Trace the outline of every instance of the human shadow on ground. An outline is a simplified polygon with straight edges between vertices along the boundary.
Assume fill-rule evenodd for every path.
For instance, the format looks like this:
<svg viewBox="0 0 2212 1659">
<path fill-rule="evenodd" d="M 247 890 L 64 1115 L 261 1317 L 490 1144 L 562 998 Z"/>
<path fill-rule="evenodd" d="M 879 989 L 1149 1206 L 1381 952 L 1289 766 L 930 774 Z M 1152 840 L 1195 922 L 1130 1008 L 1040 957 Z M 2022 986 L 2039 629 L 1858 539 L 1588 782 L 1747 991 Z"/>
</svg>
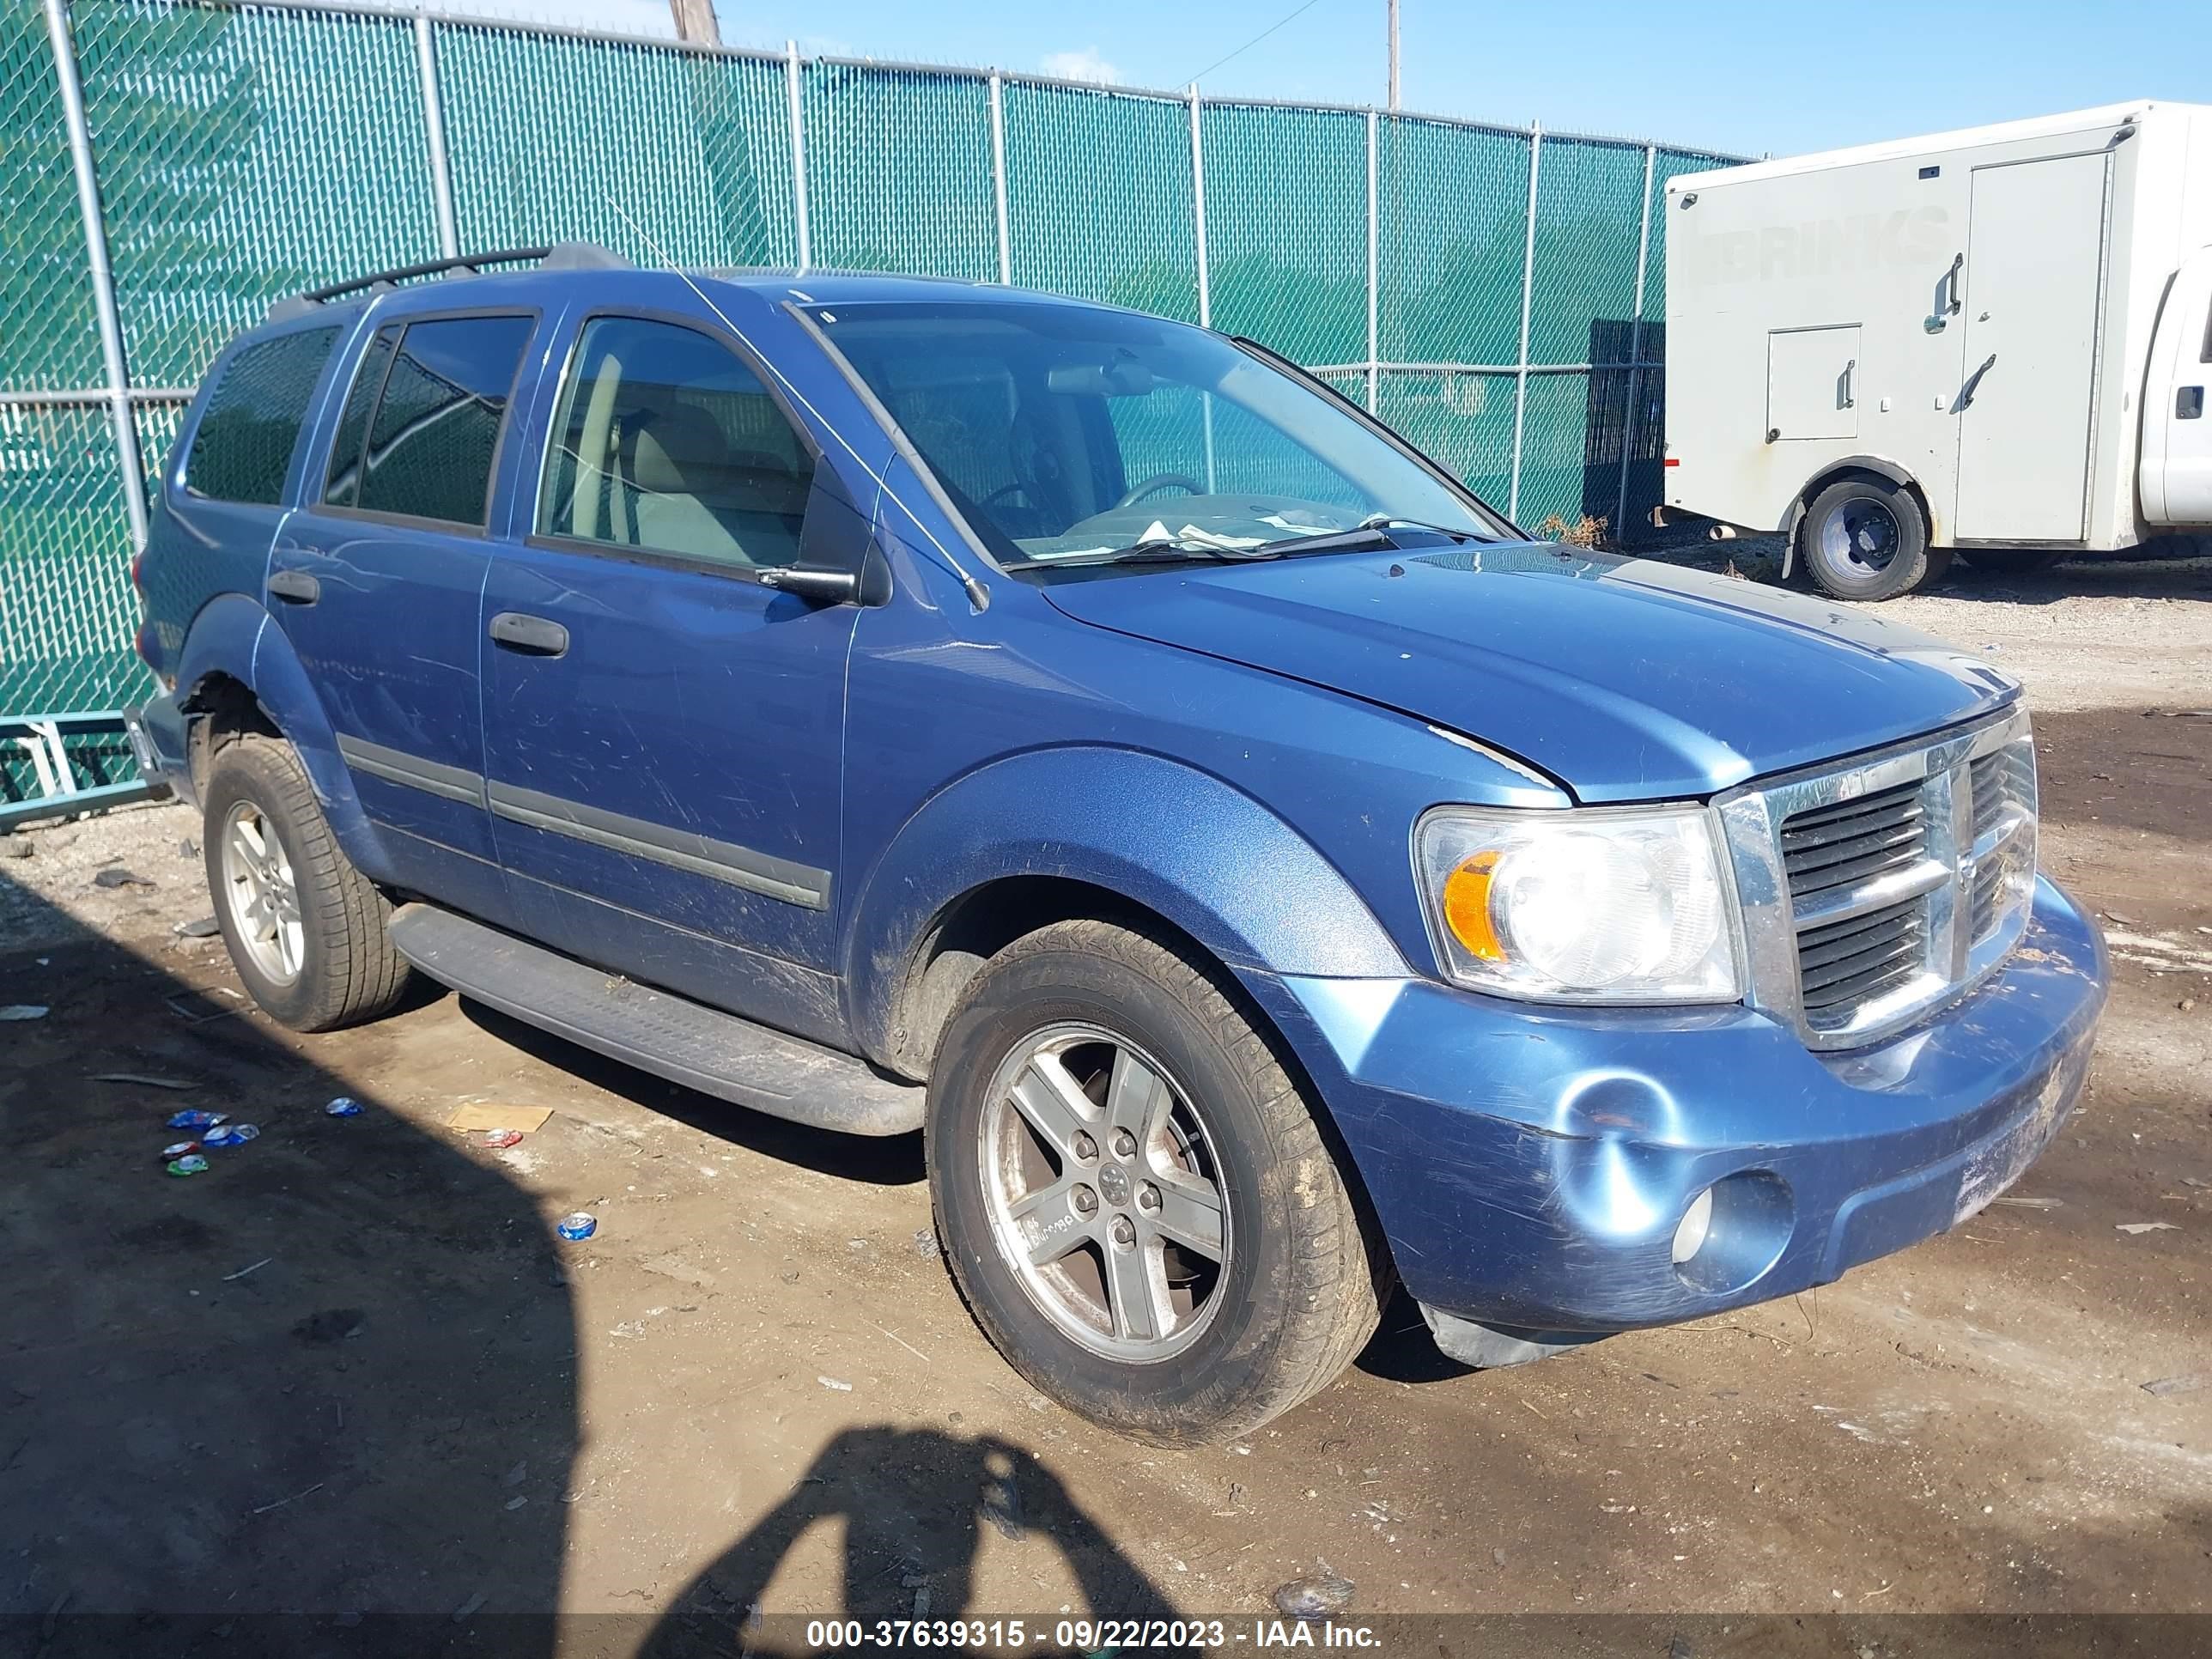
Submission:
<svg viewBox="0 0 2212 1659">
<path fill-rule="evenodd" d="M 690 1659 L 710 1654 L 795 1655 L 819 1648 L 806 1642 L 805 1617 L 854 1620 L 872 1631 L 878 1621 L 1028 1619 L 1033 1645 L 1057 1650 L 1050 1626 L 1059 1607 L 981 1606 L 975 1597 L 977 1559 L 988 1531 L 1012 1547 L 1046 1542 L 1080 1593 L 1071 1616 L 1102 1620 L 1173 1620 L 1175 1612 L 1162 1591 L 1113 1542 L 1054 1475 L 1023 1449 L 997 1437 L 875 1425 L 842 1431 L 826 1444 L 791 1492 L 680 1593 L 640 1650 L 641 1659 Z M 769 1583 L 809 1531 L 824 1522 L 842 1527 L 838 1591 L 805 1614 L 764 1615 L 760 1607 Z"/>
</svg>

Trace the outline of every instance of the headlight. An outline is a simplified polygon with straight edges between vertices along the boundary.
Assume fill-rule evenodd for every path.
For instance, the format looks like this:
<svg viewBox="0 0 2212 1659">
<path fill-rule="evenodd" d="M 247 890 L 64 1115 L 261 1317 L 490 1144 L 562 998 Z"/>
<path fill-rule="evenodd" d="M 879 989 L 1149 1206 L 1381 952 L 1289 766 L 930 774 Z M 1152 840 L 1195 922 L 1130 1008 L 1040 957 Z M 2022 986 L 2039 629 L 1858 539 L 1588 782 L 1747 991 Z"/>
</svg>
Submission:
<svg viewBox="0 0 2212 1659">
<path fill-rule="evenodd" d="M 1473 988 L 1533 1000 L 1625 1004 L 1730 1001 L 1741 995 L 1732 889 L 1724 878 L 1710 817 L 1702 808 L 1514 811 L 1447 806 L 1430 811 L 1419 822 L 1413 837 L 1416 873 L 1441 966 L 1452 979 Z"/>
</svg>

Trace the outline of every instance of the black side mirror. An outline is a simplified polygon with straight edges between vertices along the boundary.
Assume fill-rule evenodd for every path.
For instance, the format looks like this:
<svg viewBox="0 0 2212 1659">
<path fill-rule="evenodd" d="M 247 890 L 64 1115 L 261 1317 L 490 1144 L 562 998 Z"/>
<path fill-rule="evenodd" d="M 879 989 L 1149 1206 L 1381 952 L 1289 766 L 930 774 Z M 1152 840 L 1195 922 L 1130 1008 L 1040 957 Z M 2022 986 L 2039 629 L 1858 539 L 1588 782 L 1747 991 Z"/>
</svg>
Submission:
<svg viewBox="0 0 2212 1659">
<path fill-rule="evenodd" d="M 787 567 L 767 567 L 757 573 L 763 585 L 799 596 L 811 604 L 828 606 L 857 599 L 862 586 L 860 574 L 849 569 L 796 563 Z"/>
<path fill-rule="evenodd" d="M 788 566 L 763 568 L 757 574 L 763 585 L 800 597 L 811 605 L 823 606 L 850 603 L 879 606 L 890 598 L 890 570 L 874 539 L 871 514 L 861 510 L 835 470 L 824 463 L 816 467 L 805 510 L 798 561 Z"/>
</svg>

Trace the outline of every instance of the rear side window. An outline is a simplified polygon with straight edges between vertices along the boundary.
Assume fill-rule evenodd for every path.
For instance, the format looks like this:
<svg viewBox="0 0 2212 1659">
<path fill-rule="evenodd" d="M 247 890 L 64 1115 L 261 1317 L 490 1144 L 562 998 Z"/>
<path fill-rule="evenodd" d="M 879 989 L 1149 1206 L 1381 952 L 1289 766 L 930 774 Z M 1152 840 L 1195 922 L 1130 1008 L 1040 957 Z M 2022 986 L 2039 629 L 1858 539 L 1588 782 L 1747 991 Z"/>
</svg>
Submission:
<svg viewBox="0 0 2212 1659">
<path fill-rule="evenodd" d="M 493 465 L 520 360 L 535 322 L 528 316 L 489 316 L 431 319 L 381 330 L 364 356 L 334 444 L 325 501 L 365 511 L 479 527 L 484 524 Z"/>
<path fill-rule="evenodd" d="M 278 505 L 308 404 L 339 331 L 328 328 L 290 333 L 247 347 L 236 354 L 222 371 L 195 433 L 186 461 L 185 487 L 189 493 L 210 500 L 249 504 Z"/>
<path fill-rule="evenodd" d="M 797 560 L 813 474 L 814 459 L 756 373 L 724 343 L 688 327 L 640 319 L 603 316 L 583 329 L 556 423 L 541 498 L 540 533 L 745 569 L 791 564 Z"/>
</svg>

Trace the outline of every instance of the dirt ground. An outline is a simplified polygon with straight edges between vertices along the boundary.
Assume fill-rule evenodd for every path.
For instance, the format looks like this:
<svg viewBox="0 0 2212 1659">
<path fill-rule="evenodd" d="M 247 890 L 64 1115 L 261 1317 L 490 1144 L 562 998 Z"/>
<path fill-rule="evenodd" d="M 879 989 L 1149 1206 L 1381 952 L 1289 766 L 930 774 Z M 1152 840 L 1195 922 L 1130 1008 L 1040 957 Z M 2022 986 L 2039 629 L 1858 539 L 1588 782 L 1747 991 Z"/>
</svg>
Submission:
<svg viewBox="0 0 2212 1659">
<path fill-rule="evenodd" d="M 1979 651 L 2026 681 L 2039 716 L 2047 868 L 2102 917 L 2118 977 L 2085 1105 L 2013 1194 L 1962 1228 L 1811 1294 L 1690 1328 L 1625 1336 L 1526 1369 L 1475 1375 L 1443 1361 L 1402 1302 L 1354 1370 L 1249 1443 L 1184 1454 L 1135 1448 L 1048 1406 L 985 1346 L 935 1256 L 918 1141 L 846 1142 L 665 1086 L 434 991 L 374 1028 L 301 1039 L 243 1005 L 219 943 L 172 932 L 210 910 L 187 812 L 161 805 L 28 832 L 31 857 L 0 860 L 0 1004 L 47 1005 L 46 1018 L 0 1025 L 0 1614 L 66 1646 L 72 1614 L 140 1612 L 428 1614 L 456 1637 L 513 1613 L 608 1614 L 562 1626 L 562 1651 L 623 1653 L 727 1640 L 748 1610 L 902 1617 L 1160 1610 L 1256 1618 L 1278 1585 L 1322 1566 L 1353 1583 L 1356 1613 L 1832 1614 L 1850 1652 L 1911 1652 L 1912 1613 L 2212 1613 L 2212 560 L 2081 563 L 2027 580 L 1953 579 L 1884 611 Z M 190 1105 L 228 1110 L 262 1132 L 191 1180 L 163 1173 L 164 1118 Z M 445 1121 L 471 1101 L 550 1108 L 546 1126 L 507 1152 L 477 1146 Z M 576 1209 L 599 1217 L 594 1237 L 567 1243 L 551 1224 Z M 1733 1651 L 1723 1618 L 1695 1650 Z"/>
</svg>

